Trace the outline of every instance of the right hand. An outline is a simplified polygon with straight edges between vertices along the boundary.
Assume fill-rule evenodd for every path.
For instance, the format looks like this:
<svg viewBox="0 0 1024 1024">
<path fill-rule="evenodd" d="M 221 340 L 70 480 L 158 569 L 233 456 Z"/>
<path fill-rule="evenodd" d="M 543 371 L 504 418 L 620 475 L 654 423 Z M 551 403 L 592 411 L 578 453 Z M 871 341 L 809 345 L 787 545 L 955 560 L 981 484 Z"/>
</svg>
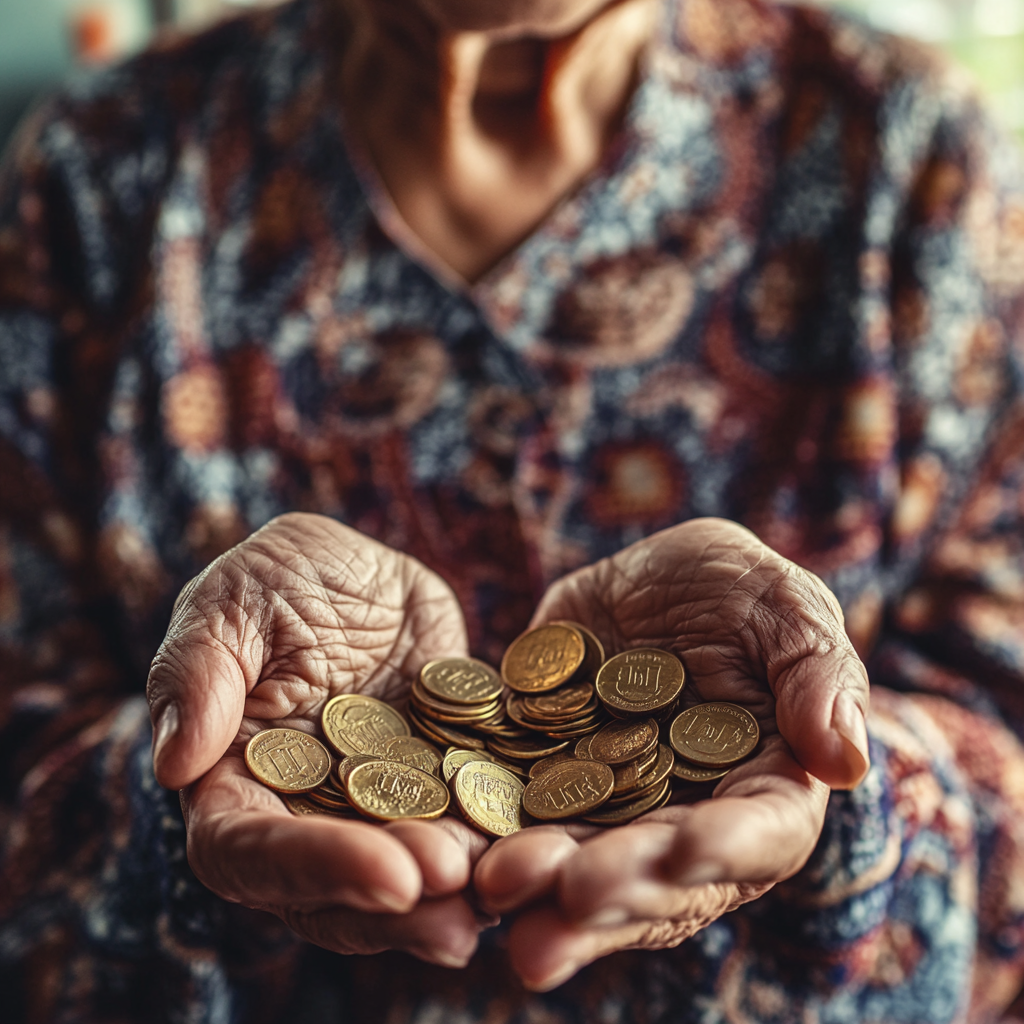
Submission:
<svg viewBox="0 0 1024 1024">
<path fill-rule="evenodd" d="M 464 897 L 473 864 L 487 846 L 487 840 L 450 816 L 438 822 L 406 821 L 384 826 L 323 816 L 293 817 L 276 793 L 253 779 L 242 758 L 247 740 L 261 729 L 284 726 L 313 732 L 325 702 L 339 693 L 362 692 L 393 703 L 403 697 L 423 664 L 434 658 L 466 653 L 466 628 L 457 600 L 445 583 L 422 564 L 328 518 L 309 514 L 289 514 L 276 519 L 212 563 L 178 598 L 168 632 L 152 664 L 147 690 L 154 728 L 154 766 L 160 785 L 181 790 L 190 864 L 199 880 L 222 898 L 277 914 L 303 939 L 341 953 L 368 953 L 397 948 L 444 966 L 462 966 L 472 957 L 483 922 Z"/>
</svg>

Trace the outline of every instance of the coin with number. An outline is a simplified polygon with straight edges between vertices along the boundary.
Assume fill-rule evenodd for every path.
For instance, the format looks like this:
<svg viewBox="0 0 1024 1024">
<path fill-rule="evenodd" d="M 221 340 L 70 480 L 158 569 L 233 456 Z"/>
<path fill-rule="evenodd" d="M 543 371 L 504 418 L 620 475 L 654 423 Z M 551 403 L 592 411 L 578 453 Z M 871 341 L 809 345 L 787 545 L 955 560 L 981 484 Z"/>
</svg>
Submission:
<svg viewBox="0 0 1024 1024">
<path fill-rule="evenodd" d="M 362 813 L 380 820 L 395 820 L 413 818 L 433 819 L 441 816 L 448 807 L 450 797 L 447 787 L 434 775 L 398 761 L 379 760 L 355 766 L 347 775 L 346 790 L 351 805 Z"/>
<path fill-rule="evenodd" d="M 759 728 L 756 719 L 745 709 L 735 704 L 720 702 L 709 702 L 692 707 L 681 713 L 672 723 L 669 733 L 670 745 L 680 756 L 693 763 L 707 767 L 722 767 L 740 761 L 753 751 L 759 741 Z"/>
<path fill-rule="evenodd" d="M 594 810 L 606 801 L 612 794 L 614 779 L 613 771 L 608 765 L 593 761 L 572 759 L 553 766 L 528 784 L 523 795 L 523 807 L 532 817 L 542 820 L 557 820 L 579 816 Z"/>
<path fill-rule="evenodd" d="M 344 694 L 333 698 L 325 706 L 322 713 L 322 727 L 328 741 L 343 757 L 359 753 L 373 753 L 387 740 L 395 736 L 410 735 L 410 728 L 400 713 L 385 702 L 360 694 Z"/>
<path fill-rule="evenodd" d="M 505 836 L 521 830 L 522 825 L 521 816 L 522 798 L 525 787 L 524 783 L 509 771 L 495 764 L 479 761 L 464 764 L 453 777 L 452 788 L 460 809 L 465 817 L 484 832 L 497 836 Z"/>
<path fill-rule="evenodd" d="M 420 681 L 424 688 L 436 697 L 457 704 L 485 704 L 499 697 L 503 688 L 500 676 L 487 664 L 476 659 L 459 657 L 438 659 L 430 662 L 421 670 Z"/>
<path fill-rule="evenodd" d="M 302 793 L 316 788 L 328 777 L 331 766 L 330 754 L 321 742 L 301 731 L 285 728 L 263 730 L 251 738 L 246 746 L 244 755 L 246 764 L 250 771 L 261 783 L 281 793 Z"/>
<path fill-rule="evenodd" d="M 599 699 L 613 711 L 648 715 L 670 706 L 679 696 L 684 684 L 684 672 L 681 661 L 669 652 L 652 648 L 639 648 L 620 653 L 603 664 L 597 674 L 596 689 Z"/>
<path fill-rule="evenodd" d="M 570 679 L 583 662 L 586 651 L 584 639 L 578 630 L 569 625 L 550 624 L 525 632 L 509 646 L 502 661 L 501 675 L 510 688 L 519 692 L 534 693 L 551 690 Z"/>
</svg>

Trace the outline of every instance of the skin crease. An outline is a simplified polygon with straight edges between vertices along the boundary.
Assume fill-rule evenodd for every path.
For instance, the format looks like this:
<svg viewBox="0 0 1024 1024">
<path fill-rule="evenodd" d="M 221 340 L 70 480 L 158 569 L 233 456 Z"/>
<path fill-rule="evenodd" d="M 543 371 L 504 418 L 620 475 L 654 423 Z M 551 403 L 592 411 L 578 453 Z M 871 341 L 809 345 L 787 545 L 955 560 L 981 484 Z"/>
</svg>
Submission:
<svg viewBox="0 0 1024 1024">
<path fill-rule="evenodd" d="M 511 3 L 470 0 L 339 0 L 348 25 L 349 46 L 341 58 L 340 95 L 351 137 L 374 165 L 404 226 L 408 242 L 427 256 L 440 273 L 457 283 L 474 282 L 528 235 L 600 162 L 636 82 L 638 60 L 653 31 L 658 0 L 519 0 Z"/>
<path fill-rule="evenodd" d="M 463 618 L 449 587 L 421 564 L 325 517 L 295 513 L 278 518 L 220 558 L 183 591 L 151 671 L 148 691 L 154 723 L 154 764 L 161 785 L 182 790 L 190 863 L 200 880 L 223 898 L 277 914 L 305 939 L 339 952 L 372 952 L 392 947 L 447 966 L 461 966 L 472 956 L 480 930 L 498 919 L 478 912 L 517 913 L 509 935 L 509 958 L 528 988 L 552 988 L 588 962 L 617 949 L 674 946 L 706 924 L 796 872 L 812 851 L 822 826 L 828 787 L 856 785 L 866 772 L 867 677 L 843 630 L 839 605 L 820 581 L 770 550 L 746 530 L 724 520 L 694 520 L 665 531 L 552 585 L 534 619 L 572 618 L 591 626 L 612 652 L 632 646 L 660 645 L 684 656 L 693 695 L 742 703 L 758 717 L 764 741 L 758 755 L 723 779 L 711 801 L 659 810 L 622 829 L 536 827 L 492 844 L 453 818 L 388 825 L 291 816 L 278 796 L 251 778 L 241 757 L 246 740 L 262 728 L 285 725 L 312 732 L 325 701 L 340 692 L 361 692 L 399 702 L 425 661 L 467 649 Z"/>
<path fill-rule="evenodd" d="M 479 912 L 517 913 L 509 936 L 509 957 L 528 988 L 552 988 L 588 962 L 619 948 L 671 946 L 800 869 L 821 829 L 828 787 L 856 785 L 866 770 L 866 673 L 846 639 L 838 605 L 822 584 L 730 522 L 701 519 L 666 531 L 553 585 L 534 619 L 573 618 L 590 626 L 612 651 L 648 643 L 681 652 L 700 696 L 741 702 L 757 713 L 766 742 L 757 758 L 728 775 L 709 802 L 661 810 L 619 830 L 535 828 L 492 844 L 454 819 L 389 825 L 291 816 L 280 799 L 249 776 L 241 756 L 247 738 L 262 728 L 286 724 L 312 732 L 325 701 L 340 692 L 365 692 L 387 700 L 400 699 L 425 661 L 466 651 L 463 616 L 449 587 L 421 564 L 322 516 L 281 516 L 220 558 L 183 591 L 149 677 L 156 774 L 162 785 L 182 791 L 190 863 L 200 880 L 223 898 L 276 913 L 307 941 L 344 953 L 400 949 L 441 965 L 460 966 L 474 953 L 480 930 L 495 921 Z M 456 283 L 476 280 L 505 255 L 598 165 L 632 92 L 640 57 L 654 27 L 655 0 L 337 0 L 349 27 L 338 91 L 350 133 L 375 166 L 414 244 Z"/>
<path fill-rule="evenodd" d="M 713 800 L 658 810 L 623 828 L 597 831 L 551 826 L 527 830 L 494 845 L 477 864 L 473 881 L 484 905 L 497 912 L 520 911 L 509 934 L 509 958 L 527 986 L 541 991 L 557 986 L 594 959 L 620 949 L 673 947 L 712 921 L 797 872 L 813 850 L 823 823 L 829 787 L 853 788 L 869 768 L 864 717 L 868 700 L 867 674 L 846 636 L 839 604 L 819 579 L 770 550 L 748 531 L 724 520 L 694 520 L 656 535 L 552 585 L 533 620 L 573 619 L 591 627 L 612 653 L 641 645 L 675 650 L 687 665 L 689 699 L 730 701 L 747 707 L 758 719 L 763 741 L 756 756 L 731 772 L 715 789 Z"/>
</svg>

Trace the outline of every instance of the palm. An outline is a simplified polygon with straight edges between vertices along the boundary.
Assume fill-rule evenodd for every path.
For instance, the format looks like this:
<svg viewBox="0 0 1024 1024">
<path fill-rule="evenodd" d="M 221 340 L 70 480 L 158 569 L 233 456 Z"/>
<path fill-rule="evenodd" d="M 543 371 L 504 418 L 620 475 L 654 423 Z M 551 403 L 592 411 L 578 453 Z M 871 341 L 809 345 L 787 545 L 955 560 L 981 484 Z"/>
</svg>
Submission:
<svg viewBox="0 0 1024 1024">
<path fill-rule="evenodd" d="M 382 829 L 368 824 L 319 818 L 292 818 L 280 798 L 249 775 L 243 760 L 244 745 L 258 730 L 283 725 L 314 733 L 325 702 L 341 693 L 362 692 L 393 703 L 401 702 L 421 666 L 431 658 L 465 652 L 466 638 L 463 616 L 449 587 L 419 563 L 322 516 L 289 515 L 276 520 L 218 560 L 182 594 L 149 679 L 155 718 L 172 702 L 183 720 L 172 741 L 156 754 L 157 774 L 164 785 L 183 789 L 191 866 L 206 884 L 229 899 L 273 910 L 307 938 L 344 951 L 382 948 L 393 940 L 351 938 L 356 924 L 364 933 L 368 926 L 348 909 L 412 909 L 419 895 L 451 897 L 443 914 L 436 905 L 410 917 L 422 933 L 442 927 L 476 929 L 472 911 L 456 893 L 468 879 L 468 858 L 478 855 L 484 844 L 453 819 L 440 826 L 414 822 Z M 405 948 L 444 962 L 422 934 Z M 266 869 L 248 872 L 256 854 Z"/>
<path fill-rule="evenodd" d="M 840 693 L 855 694 L 861 706 L 866 696 L 866 676 L 844 633 L 839 605 L 820 581 L 768 549 L 746 530 L 722 520 L 698 520 L 670 529 L 556 583 L 542 601 L 533 622 L 570 618 L 590 627 L 613 653 L 637 646 L 661 647 L 679 654 L 689 674 L 684 697 L 689 703 L 716 700 L 742 704 L 758 718 L 763 740 L 755 756 L 729 773 L 708 801 L 654 811 L 627 828 L 594 833 L 576 827 L 540 829 L 501 841 L 483 858 L 476 872 L 477 887 L 495 909 L 516 909 L 547 893 L 549 901 L 523 913 L 510 934 L 510 952 L 525 981 L 546 988 L 591 959 L 617 948 L 673 946 L 715 918 L 795 872 L 811 853 L 823 820 L 828 784 L 855 785 L 867 766 L 858 746 L 834 731 L 833 720 Z"/>
</svg>

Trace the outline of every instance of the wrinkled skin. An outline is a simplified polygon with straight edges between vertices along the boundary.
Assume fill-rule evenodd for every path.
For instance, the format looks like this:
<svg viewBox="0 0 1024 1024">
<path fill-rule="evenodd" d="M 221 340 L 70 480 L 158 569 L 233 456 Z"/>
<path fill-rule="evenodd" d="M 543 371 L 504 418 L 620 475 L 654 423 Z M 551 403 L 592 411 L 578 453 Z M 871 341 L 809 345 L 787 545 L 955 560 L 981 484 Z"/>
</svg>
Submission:
<svg viewBox="0 0 1024 1024">
<path fill-rule="evenodd" d="M 718 917 L 794 874 L 807 861 L 820 833 L 830 786 L 855 787 L 868 768 L 864 714 L 868 698 L 866 673 L 845 634 L 839 604 L 821 581 L 770 550 L 748 531 L 724 520 L 704 519 L 671 528 L 553 585 L 533 620 L 572 619 L 591 627 L 613 654 L 630 647 L 653 646 L 675 651 L 686 662 L 688 699 L 730 701 L 747 707 L 758 719 L 763 739 L 756 756 L 731 772 L 715 789 L 713 798 L 688 806 L 668 806 L 624 827 L 600 831 L 550 826 L 527 830 L 493 845 L 476 866 L 475 885 L 485 905 L 498 912 L 521 911 L 510 932 L 509 951 L 514 966 L 529 988 L 551 989 L 596 958 L 624 948 L 656 949 L 675 946 Z"/>
<path fill-rule="evenodd" d="M 241 756 L 246 739 L 262 728 L 283 724 L 312 731 L 325 702 L 337 693 L 359 691 L 392 701 L 402 698 L 422 664 L 434 657 L 465 653 L 462 615 L 448 586 L 420 564 L 324 517 L 294 514 L 276 520 L 218 560 L 183 592 L 150 676 L 157 778 L 183 793 L 191 863 L 199 879 L 224 898 L 275 912 L 305 939 L 344 953 L 396 948 L 451 967 L 467 962 L 487 921 L 473 911 L 476 899 L 494 913 L 518 912 L 508 940 L 512 963 L 529 988 L 553 988 L 589 961 L 620 948 L 661 948 L 677 944 L 719 916 L 793 874 L 807 860 L 822 826 L 829 785 L 854 786 L 867 770 L 865 673 L 846 637 L 838 604 L 820 581 L 771 551 L 746 530 L 723 520 L 697 520 L 672 528 L 553 585 L 533 621 L 570 617 L 593 628 L 612 653 L 631 646 L 656 646 L 679 652 L 687 666 L 691 699 L 734 701 L 757 715 L 764 740 L 756 757 L 729 774 L 709 801 L 659 810 L 628 826 L 604 831 L 577 826 L 533 828 L 492 844 L 454 820 L 386 826 L 321 818 L 293 818 L 276 795 L 250 777 Z"/>
<path fill-rule="evenodd" d="M 326 517 L 292 513 L 275 520 L 217 560 L 180 594 L 166 638 L 153 663 L 147 688 L 154 722 L 154 766 L 160 784 L 182 791 L 190 863 L 198 878 L 222 898 L 275 913 L 304 939 L 342 953 L 370 953 L 394 947 L 446 966 L 462 966 L 475 951 L 479 930 L 489 922 L 478 915 L 465 897 L 472 865 L 487 841 L 451 817 L 437 823 L 411 821 L 385 826 L 321 817 L 293 817 L 278 796 L 251 777 L 242 758 L 247 739 L 264 728 L 286 726 L 313 732 L 325 702 L 339 693 L 362 692 L 390 702 L 402 697 L 423 664 L 432 658 L 466 652 L 466 631 L 459 605 L 447 585 L 415 560 L 383 546 Z"/>
</svg>

